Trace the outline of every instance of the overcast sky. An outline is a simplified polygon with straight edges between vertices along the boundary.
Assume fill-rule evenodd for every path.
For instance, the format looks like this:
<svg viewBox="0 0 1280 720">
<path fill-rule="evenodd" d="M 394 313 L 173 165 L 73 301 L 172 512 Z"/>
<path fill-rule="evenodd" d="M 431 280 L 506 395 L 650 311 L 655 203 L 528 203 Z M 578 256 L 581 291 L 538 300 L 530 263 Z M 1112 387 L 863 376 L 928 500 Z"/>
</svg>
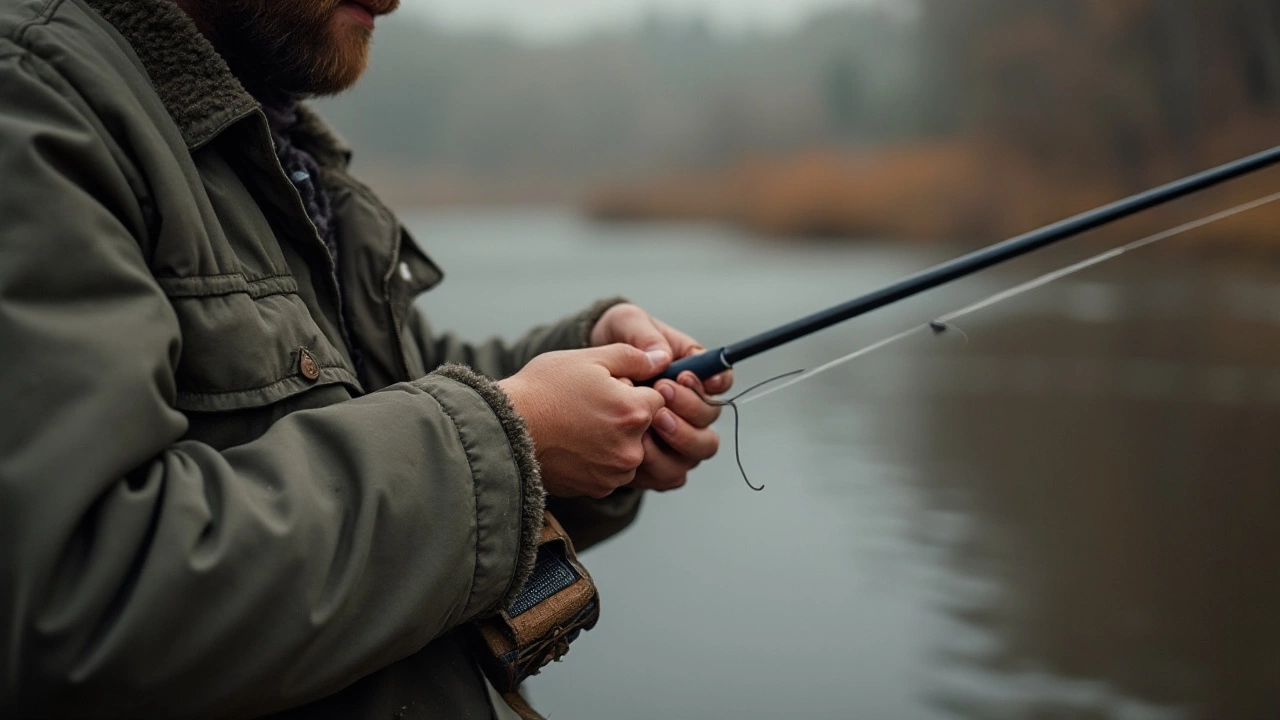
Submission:
<svg viewBox="0 0 1280 720">
<path fill-rule="evenodd" d="M 719 28 L 736 31 L 747 29 L 780 30 L 792 26 L 819 8 L 874 0 L 403 0 L 402 8 L 424 14 L 449 27 L 471 29 L 503 29 L 531 39 L 552 40 L 570 37 L 603 25 L 614 25 L 642 16 L 655 9 L 682 14 L 703 14 Z"/>
</svg>

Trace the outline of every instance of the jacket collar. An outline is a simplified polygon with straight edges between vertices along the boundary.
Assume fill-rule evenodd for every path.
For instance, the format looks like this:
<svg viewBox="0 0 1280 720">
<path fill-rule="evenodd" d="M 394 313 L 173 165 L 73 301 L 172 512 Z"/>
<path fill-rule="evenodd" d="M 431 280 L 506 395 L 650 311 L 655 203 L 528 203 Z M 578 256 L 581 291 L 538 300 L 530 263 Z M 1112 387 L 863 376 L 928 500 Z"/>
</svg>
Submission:
<svg viewBox="0 0 1280 720">
<path fill-rule="evenodd" d="M 189 149 L 200 148 L 237 121 L 260 109 L 259 104 L 234 75 L 223 58 L 199 31 L 190 17 L 172 0 L 84 0 L 87 4 L 116 29 L 130 46 L 148 75 L 159 98 L 180 130 Z M 350 147 L 313 111 L 303 106 L 296 131 L 302 142 L 322 166 L 345 166 L 350 160 Z"/>
</svg>

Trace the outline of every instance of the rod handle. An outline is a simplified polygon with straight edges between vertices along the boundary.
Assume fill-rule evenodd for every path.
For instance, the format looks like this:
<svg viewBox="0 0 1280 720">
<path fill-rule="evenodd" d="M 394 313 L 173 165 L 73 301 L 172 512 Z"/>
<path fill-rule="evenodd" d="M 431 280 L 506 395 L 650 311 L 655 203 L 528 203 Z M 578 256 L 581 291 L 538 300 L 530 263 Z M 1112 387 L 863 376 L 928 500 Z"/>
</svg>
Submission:
<svg viewBox="0 0 1280 720">
<path fill-rule="evenodd" d="M 675 380 L 682 372 L 691 371 L 703 381 L 733 368 L 725 357 L 726 348 L 712 350 L 674 362 L 666 371 L 658 376 L 638 384 L 647 387 L 652 387 L 658 380 L 665 379 Z"/>
</svg>

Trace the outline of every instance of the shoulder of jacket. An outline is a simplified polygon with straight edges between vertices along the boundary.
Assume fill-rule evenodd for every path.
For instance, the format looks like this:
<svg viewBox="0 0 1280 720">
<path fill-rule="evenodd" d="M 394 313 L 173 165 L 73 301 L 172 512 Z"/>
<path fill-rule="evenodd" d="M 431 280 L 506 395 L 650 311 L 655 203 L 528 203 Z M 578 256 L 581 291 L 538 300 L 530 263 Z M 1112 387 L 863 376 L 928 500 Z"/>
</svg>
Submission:
<svg viewBox="0 0 1280 720">
<path fill-rule="evenodd" d="M 9 40 L 6 44 L 21 45 L 25 35 L 32 27 L 48 24 L 58 11 L 64 0 L 11 0 L 0 5 L 0 40 Z"/>
<path fill-rule="evenodd" d="M 66 74 L 65 65 L 75 66 L 105 62 L 116 63 L 120 45 L 111 26 L 99 15 L 80 0 L 4 0 L 0 5 L 0 57 L 23 55 L 41 60 L 44 64 L 59 69 L 59 74 Z"/>
<path fill-rule="evenodd" d="M 64 41 L 71 41 L 78 36 L 86 39 L 90 34 L 101 33 L 101 25 L 95 22 L 93 14 L 88 8 L 75 0 L 7 0 L 0 4 L 0 41 L 8 40 L 10 44 L 32 50 L 29 40 L 29 34 L 43 30 L 52 30 Z"/>
<path fill-rule="evenodd" d="M 56 24 L 58 33 L 63 35 L 62 8 L 74 4 L 64 0 L 13 0 L 0 3 L 0 75 L 22 75 L 33 79 L 61 94 L 68 93 L 68 86 L 63 75 L 49 57 L 59 50 L 67 50 L 71 45 L 62 39 L 51 41 L 46 31 Z"/>
</svg>

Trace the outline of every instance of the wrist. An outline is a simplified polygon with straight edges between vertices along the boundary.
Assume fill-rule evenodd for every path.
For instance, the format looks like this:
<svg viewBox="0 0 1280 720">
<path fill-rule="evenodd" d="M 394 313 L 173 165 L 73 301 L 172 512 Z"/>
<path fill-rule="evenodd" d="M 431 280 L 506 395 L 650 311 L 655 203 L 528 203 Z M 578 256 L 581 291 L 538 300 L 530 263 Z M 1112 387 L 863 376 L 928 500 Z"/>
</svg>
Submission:
<svg viewBox="0 0 1280 720">
<path fill-rule="evenodd" d="M 537 403 L 531 396 L 528 386 L 517 374 L 495 383 L 506 395 L 513 410 L 524 420 L 528 434 L 533 441 L 536 454 L 541 446 L 541 424 L 537 410 Z"/>
<path fill-rule="evenodd" d="M 528 425 L 529 419 L 525 406 L 524 391 L 523 385 L 515 375 L 498 381 L 495 383 L 506 395 L 512 407 L 517 414 L 524 418 Z"/>
</svg>

